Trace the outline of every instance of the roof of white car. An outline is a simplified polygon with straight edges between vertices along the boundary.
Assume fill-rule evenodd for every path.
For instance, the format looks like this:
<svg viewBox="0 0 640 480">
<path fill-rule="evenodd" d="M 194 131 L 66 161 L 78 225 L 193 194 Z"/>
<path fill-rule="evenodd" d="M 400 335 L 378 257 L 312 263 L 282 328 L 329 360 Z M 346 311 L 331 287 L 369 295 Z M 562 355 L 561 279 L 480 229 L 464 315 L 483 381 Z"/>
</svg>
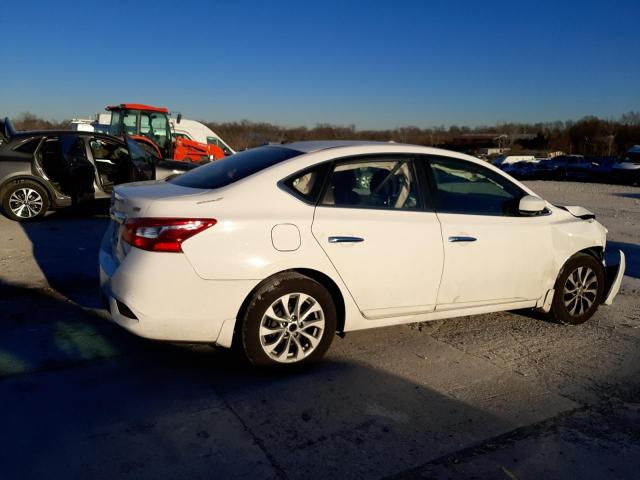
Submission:
<svg viewBox="0 0 640 480">
<path fill-rule="evenodd" d="M 323 140 L 321 141 L 303 141 L 290 143 L 281 145 L 283 147 L 299 151 L 305 153 L 309 153 L 332 148 L 373 145 L 385 145 L 394 144 L 391 142 L 368 141 L 350 140 Z"/>
</svg>

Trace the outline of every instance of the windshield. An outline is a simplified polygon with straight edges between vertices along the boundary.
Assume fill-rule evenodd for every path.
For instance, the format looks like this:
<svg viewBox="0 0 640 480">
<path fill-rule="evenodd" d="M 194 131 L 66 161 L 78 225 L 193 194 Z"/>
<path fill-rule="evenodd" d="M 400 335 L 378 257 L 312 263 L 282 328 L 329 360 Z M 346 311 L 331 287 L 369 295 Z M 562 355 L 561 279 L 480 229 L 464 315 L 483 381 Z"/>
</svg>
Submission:
<svg viewBox="0 0 640 480">
<path fill-rule="evenodd" d="M 195 188 L 210 189 L 220 188 L 235 182 L 278 163 L 302 154 L 302 152 L 287 148 L 272 146 L 266 146 L 247 150 L 197 168 L 192 171 L 171 179 L 170 182 L 182 186 Z"/>
<path fill-rule="evenodd" d="M 209 136 L 207 138 L 207 143 L 215 145 L 222 149 L 225 155 L 228 156 L 233 154 L 234 153 L 229 146 L 224 143 L 221 139 L 215 137 Z"/>
</svg>

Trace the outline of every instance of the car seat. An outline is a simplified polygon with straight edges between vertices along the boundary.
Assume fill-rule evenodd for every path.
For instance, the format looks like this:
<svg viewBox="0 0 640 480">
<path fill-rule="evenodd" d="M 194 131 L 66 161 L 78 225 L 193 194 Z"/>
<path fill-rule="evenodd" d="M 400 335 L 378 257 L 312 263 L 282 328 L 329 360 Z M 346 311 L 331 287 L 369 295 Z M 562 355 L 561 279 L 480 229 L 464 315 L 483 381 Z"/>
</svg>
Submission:
<svg viewBox="0 0 640 480">
<path fill-rule="evenodd" d="M 342 171 L 334 172 L 332 176 L 332 183 L 334 200 L 336 205 L 358 205 L 360 202 L 360 195 L 353 191 L 356 186 L 356 177 L 353 170 Z"/>
<path fill-rule="evenodd" d="M 390 176 L 390 171 L 383 169 L 377 169 L 373 174 L 370 181 L 370 204 L 374 206 L 389 206 L 391 203 L 391 199 L 394 192 L 394 177 L 389 178 Z"/>
</svg>

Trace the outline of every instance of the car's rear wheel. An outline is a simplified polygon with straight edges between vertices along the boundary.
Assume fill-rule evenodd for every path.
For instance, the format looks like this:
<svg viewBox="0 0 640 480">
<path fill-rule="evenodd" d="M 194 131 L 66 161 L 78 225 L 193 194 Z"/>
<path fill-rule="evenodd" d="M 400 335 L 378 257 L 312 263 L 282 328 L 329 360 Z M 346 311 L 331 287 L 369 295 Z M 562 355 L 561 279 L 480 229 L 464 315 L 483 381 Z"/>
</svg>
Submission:
<svg viewBox="0 0 640 480">
<path fill-rule="evenodd" d="M 556 281 L 554 297 L 550 314 L 559 323 L 576 325 L 584 323 L 596 312 L 603 296 L 605 283 L 605 275 L 602 263 L 591 255 L 579 253 L 567 261 Z"/>
<path fill-rule="evenodd" d="M 297 273 L 292 272 L 278 275 L 269 280 L 254 293 L 240 321 L 239 335 L 243 352 L 251 364 L 258 366 L 268 366 L 302 364 L 310 363 L 321 359 L 329 347 L 335 334 L 337 321 L 335 304 L 327 289 L 313 279 Z"/>
<path fill-rule="evenodd" d="M 11 184 L 3 189 L 2 196 L 2 207 L 3 211 L 8 218 L 19 222 L 32 221 L 43 217 L 48 209 L 49 203 L 48 195 L 45 189 L 39 184 L 33 181 L 27 180 L 21 180 Z"/>
</svg>

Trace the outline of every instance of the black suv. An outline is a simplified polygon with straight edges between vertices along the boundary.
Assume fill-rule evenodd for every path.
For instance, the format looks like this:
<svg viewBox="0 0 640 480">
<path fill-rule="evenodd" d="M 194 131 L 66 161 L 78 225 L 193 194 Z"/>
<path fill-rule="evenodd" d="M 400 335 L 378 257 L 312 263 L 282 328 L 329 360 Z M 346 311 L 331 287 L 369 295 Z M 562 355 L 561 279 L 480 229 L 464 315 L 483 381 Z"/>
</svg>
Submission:
<svg viewBox="0 0 640 480">
<path fill-rule="evenodd" d="M 159 163 L 133 140 L 129 138 L 122 139 L 101 133 L 77 131 L 42 131 L 16 132 L 9 119 L 0 123 L 0 200 L 3 212 L 8 218 L 18 221 L 27 221 L 41 218 L 49 208 L 60 208 L 110 196 L 114 185 L 141 180 L 151 180 L 196 167 L 185 162 L 164 161 Z"/>
</svg>

